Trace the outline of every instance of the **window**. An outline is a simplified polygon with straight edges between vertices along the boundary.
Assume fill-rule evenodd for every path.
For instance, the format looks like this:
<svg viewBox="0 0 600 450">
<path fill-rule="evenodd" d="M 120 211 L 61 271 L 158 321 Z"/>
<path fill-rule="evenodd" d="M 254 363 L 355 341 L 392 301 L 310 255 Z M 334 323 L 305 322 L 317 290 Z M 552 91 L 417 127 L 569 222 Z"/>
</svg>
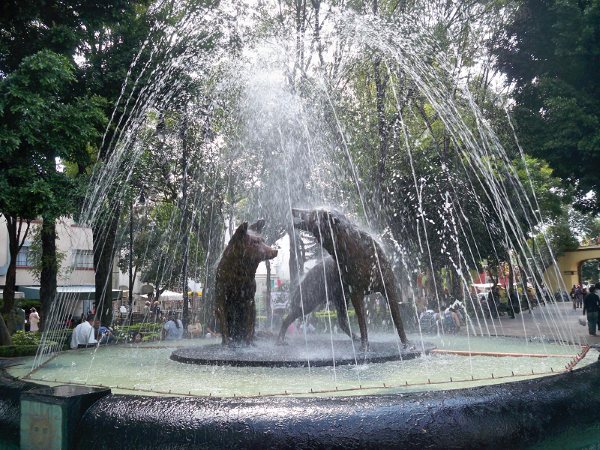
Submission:
<svg viewBox="0 0 600 450">
<path fill-rule="evenodd" d="M 31 247 L 29 246 L 23 245 L 20 250 L 17 256 L 16 261 L 16 266 L 19 267 L 30 267 L 32 266 L 32 262 Z"/>
<path fill-rule="evenodd" d="M 93 250 L 82 250 L 78 249 L 74 250 L 73 263 L 73 269 L 83 269 L 85 270 L 94 268 Z"/>
</svg>

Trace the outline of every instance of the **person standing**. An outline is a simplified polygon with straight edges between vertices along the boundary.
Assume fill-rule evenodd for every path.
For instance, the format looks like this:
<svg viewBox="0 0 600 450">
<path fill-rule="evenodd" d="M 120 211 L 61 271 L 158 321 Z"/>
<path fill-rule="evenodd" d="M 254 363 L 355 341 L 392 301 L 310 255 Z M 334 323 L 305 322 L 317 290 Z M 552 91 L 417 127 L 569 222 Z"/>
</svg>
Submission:
<svg viewBox="0 0 600 450">
<path fill-rule="evenodd" d="M 598 323 L 598 316 L 600 309 L 600 297 L 596 293 L 596 286 L 590 286 L 589 290 L 589 294 L 587 294 L 583 301 L 583 313 L 585 316 L 587 312 L 588 331 L 591 336 L 597 336 L 596 331 Z"/>
<path fill-rule="evenodd" d="M 26 320 L 25 310 L 24 310 L 19 306 L 15 306 L 16 311 L 16 330 L 19 331 L 24 331 L 25 324 Z"/>
<path fill-rule="evenodd" d="M 578 285 L 576 289 L 575 296 L 575 308 L 577 308 L 582 307 L 583 299 L 586 293 L 583 287 L 584 286 Z"/>
<path fill-rule="evenodd" d="M 500 291 L 497 285 L 492 287 L 488 294 L 487 301 L 487 307 L 489 314 L 491 318 L 499 318 L 499 312 L 498 307 L 500 304 Z"/>
<path fill-rule="evenodd" d="M 595 290 L 596 294 L 599 298 L 600 300 L 600 282 L 597 282 L 595 285 Z M 600 331 L 600 309 L 599 307 L 597 326 L 599 331 Z"/>
<path fill-rule="evenodd" d="M 153 315 L 154 319 L 155 322 L 159 322 L 159 321 L 162 317 L 162 312 L 160 306 L 160 304 L 158 300 L 156 300 L 153 305 L 152 310 Z"/>
<path fill-rule="evenodd" d="M 39 329 L 40 316 L 36 309 L 32 307 L 30 312 L 29 319 L 30 327 L 30 331 L 38 331 Z"/>
</svg>

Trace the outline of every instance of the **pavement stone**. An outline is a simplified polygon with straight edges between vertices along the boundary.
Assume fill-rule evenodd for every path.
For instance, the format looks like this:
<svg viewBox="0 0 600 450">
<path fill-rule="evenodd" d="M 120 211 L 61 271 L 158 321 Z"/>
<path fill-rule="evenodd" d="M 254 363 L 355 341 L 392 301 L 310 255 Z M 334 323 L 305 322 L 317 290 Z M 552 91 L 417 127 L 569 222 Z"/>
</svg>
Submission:
<svg viewBox="0 0 600 450">
<path fill-rule="evenodd" d="M 584 317 L 581 308 L 574 309 L 572 302 L 557 302 L 533 308 L 532 312 L 524 311 L 512 319 L 506 315 L 494 320 L 496 334 L 500 335 L 521 337 L 528 336 L 544 336 L 551 339 L 565 340 L 569 342 L 584 345 L 589 345 L 595 347 L 600 346 L 600 330 L 597 336 L 589 336 L 588 327 L 580 324 L 579 319 Z M 487 322 L 492 330 L 490 318 Z"/>
</svg>

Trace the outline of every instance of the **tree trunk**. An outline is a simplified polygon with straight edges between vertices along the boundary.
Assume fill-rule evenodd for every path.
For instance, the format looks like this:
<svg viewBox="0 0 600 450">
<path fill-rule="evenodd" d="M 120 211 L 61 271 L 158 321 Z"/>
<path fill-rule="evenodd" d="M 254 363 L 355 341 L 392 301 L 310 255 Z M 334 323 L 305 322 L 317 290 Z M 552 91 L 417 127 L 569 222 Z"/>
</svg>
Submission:
<svg viewBox="0 0 600 450">
<path fill-rule="evenodd" d="M 20 219 L 5 215 L 6 222 L 9 240 L 9 255 L 10 261 L 7 271 L 5 285 L 3 291 L 3 305 L 1 313 L 7 315 L 8 322 L 5 324 L 10 334 L 14 333 L 16 326 L 14 322 L 14 315 L 9 314 L 14 307 L 15 302 L 16 280 L 16 266 L 17 256 L 23 245 L 30 229 L 30 220 L 24 221 Z M 24 222 L 26 226 L 23 232 L 23 226 Z"/>
<path fill-rule="evenodd" d="M 182 246 L 183 251 L 182 272 L 183 316 L 182 320 L 185 331 L 189 322 L 189 310 L 188 283 L 187 279 L 188 273 L 189 242 L 188 207 L 187 177 L 188 167 L 188 144 L 186 139 L 187 127 L 187 116 L 184 116 L 181 133 L 182 149 L 182 198 L 181 202 L 182 218 L 183 239 Z"/>
<path fill-rule="evenodd" d="M 509 299 L 510 297 L 511 299 L 514 294 L 514 269 L 511 260 L 510 253 L 507 258 L 507 262 L 509 270 L 508 276 L 509 288 L 508 286 Z"/>
<path fill-rule="evenodd" d="M 216 220 L 213 220 L 211 225 L 210 236 L 206 245 L 208 249 L 205 264 L 205 273 L 203 286 L 202 305 L 202 315 L 204 323 L 209 325 L 211 329 L 216 330 L 216 322 L 214 310 L 216 268 L 223 249 L 223 245 L 224 229 L 222 223 L 222 216 L 218 214 Z"/>
<path fill-rule="evenodd" d="M 379 222 L 379 219 L 382 211 L 385 207 L 387 199 L 384 190 L 383 184 L 385 179 L 386 165 L 388 150 L 388 126 L 385 115 L 385 94 L 387 81 L 387 77 L 383 77 L 381 73 L 381 57 L 376 54 L 373 64 L 373 71 L 375 87 L 376 101 L 376 110 L 378 126 L 379 148 L 379 152 L 375 177 L 375 194 L 380 209 L 373 211 Z M 375 16 L 379 14 L 378 6 L 378 1 L 374 0 L 372 6 L 372 11 Z"/>
<path fill-rule="evenodd" d="M 55 219 L 44 217 L 41 230 L 41 245 L 42 255 L 41 253 L 42 264 L 40 278 L 40 288 L 41 318 L 40 329 L 44 330 L 47 325 L 50 314 L 52 302 L 55 301 L 57 293 L 57 281 L 58 267 L 56 249 L 56 226 Z M 55 316 L 55 320 L 60 321 L 64 318 Z"/>
<path fill-rule="evenodd" d="M 128 272 L 128 308 L 129 318 L 132 314 L 133 302 L 133 288 L 134 282 L 133 259 L 133 254 L 134 250 L 133 245 L 134 241 L 133 224 L 133 200 L 130 200 L 129 211 L 129 234 L 128 245 L 129 249 Z"/>
<path fill-rule="evenodd" d="M 458 274 L 457 272 L 450 269 L 451 283 L 451 287 L 450 291 L 453 298 L 457 299 L 461 298 L 462 294 L 463 286 L 462 279 Z"/>
<path fill-rule="evenodd" d="M 11 250 L 11 259 L 6 276 L 6 283 L 3 292 L 3 307 L 1 313 L 6 315 L 7 319 L 6 324 L 10 336 L 16 331 L 16 324 L 14 321 L 14 314 L 9 314 L 14 307 L 15 302 L 16 280 L 16 256 L 13 258 Z"/>
<path fill-rule="evenodd" d="M 375 180 L 375 186 L 377 198 L 379 205 L 385 205 L 386 199 L 384 193 L 383 183 L 385 179 L 386 165 L 388 150 L 388 129 L 385 114 L 385 97 L 386 81 L 381 75 L 381 59 L 377 56 L 373 64 L 375 88 L 376 88 L 376 109 L 378 125 L 379 145 L 379 151 L 377 169 Z"/>
<path fill-rule="evenodd" d="M 1 313 L 0 316 L 0 345 L 12 345 L 12 340 L 6 324 L 2 315 Z"/>
<path fill-rule="evenodd" d="M 112 271 L 114 250 L 119 217 L 120 213 L 120 209 L 118 206 L 107 220 L 108 222 L 105 226 L 100 225 L 93 228 L 93 241 L 94 257 L 95 279 L 95 305 L 97 317 L 101 320 L 102 324 L 107 326 L 111 324 L 112 320 Z"/>
<path fill-rule="evenodd" d="M 296 33 L 296 60 L 293 69 L 293 81 L 296 82 L 296 73 L 298 69 L 300 72 L 300 79 L 303 80 L 304 76 L 304 39 L 306 27 L 306 0 L 295 0 L 295 11 Z"/>
<path fill-rule="evenodd" d="M 324 61 L 322 44 L 321 39 L 320 30 L 321 32 L 320 16 L 320 12 L 321 0 L 312 0 L 312 4 L 314 11 L 314 25 L 313 38 L 316 45 L 317 53 L 320 65 L 323 67 L 325 63 Z"/>
</svg>

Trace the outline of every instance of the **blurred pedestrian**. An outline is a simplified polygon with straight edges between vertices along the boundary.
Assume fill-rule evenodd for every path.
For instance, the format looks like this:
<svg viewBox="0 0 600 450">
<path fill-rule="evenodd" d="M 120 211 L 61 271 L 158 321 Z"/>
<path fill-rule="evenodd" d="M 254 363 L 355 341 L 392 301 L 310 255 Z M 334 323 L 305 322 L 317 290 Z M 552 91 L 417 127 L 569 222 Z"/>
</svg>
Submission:
<svg viewBox="0 0 600 450">
<path fill-rule="evenodd" d="M 163 340 L 177 340 L 182 339 L 183 335 L 183 325 L 180 319 L 178 319 L 176 313 L 169 311 L 167 318 L 167 322 L 163 325 Z"/>
<path fill-rule="evenodd" d="M 579 308 L 583 306 L 583 300 L 585 295 L 585 291 L 583 287 L 579 284 L 576 288 L 575 293 L 575 299 L 574 308 Z"/>
<path fill-rule="evenodd" d="M 25 326 L 26 318 L 25 312 L 20 306 L 16 305 L 15 306 L 16 327 L 16 331 L 23 331 Z"/>
<path fill-rule="evenodd" d="M 597 336 L 596 332 L 598 324 L 598 316 L 600 309 L 600 297 L 596 293 L 596 286 L 590 286 L 589 290 L 589 294 L 584 298 L 583 303 L 583 313 L 585 316 L 587 312 L 587 318 L 589 334 L 593 336 Z"/>
<path fill-rule="evenodd" d="M 156 300 L 153 305 L 152 310 L 154 321 L 157 322 L 161 319 L 162 315 L 162 310 L 161 312 L 160 304 L 158 300 Z"/>
<path fill-rule="evenodd" d="M 30 327 L 30 331 L 34 332 L 35 331 L 39 331 L 39 326 L 40 318 L 39 314 L 36 309 L 36 308 L 32 307 L 30 312 L 29 319 Z"/>
</svg>

